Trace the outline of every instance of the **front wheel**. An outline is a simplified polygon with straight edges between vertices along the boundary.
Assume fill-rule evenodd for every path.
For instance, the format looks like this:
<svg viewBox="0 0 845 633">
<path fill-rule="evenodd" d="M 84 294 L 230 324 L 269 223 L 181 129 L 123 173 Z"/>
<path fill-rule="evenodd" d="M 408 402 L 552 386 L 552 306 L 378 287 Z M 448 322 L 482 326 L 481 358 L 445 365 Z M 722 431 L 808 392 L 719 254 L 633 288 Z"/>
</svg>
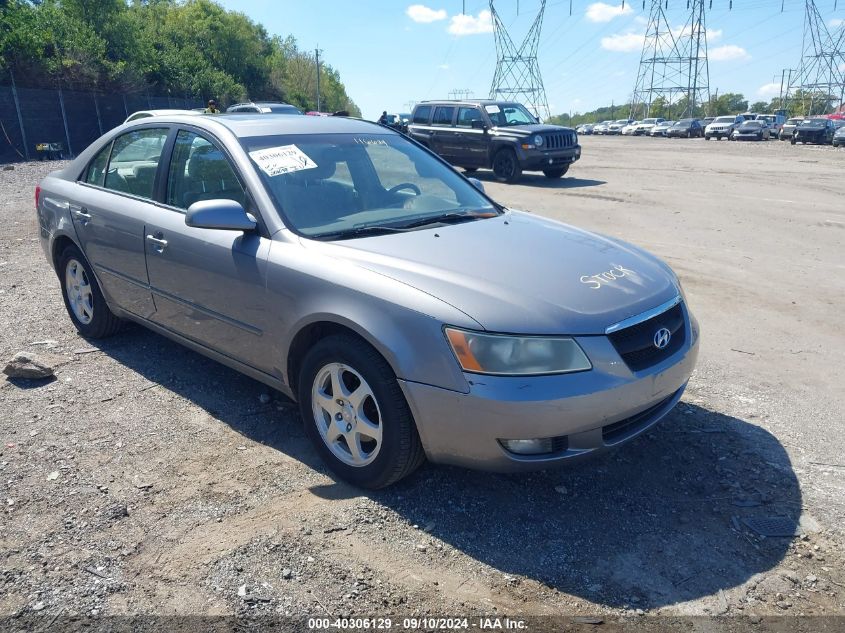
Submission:
<svg viewBox="0 0 845 633">
<path fill-rule="evenodd" d="M 496 153 L 493 160 L 493 169 L 496 179 L 502 182 L 514 183 L 518 181 L 521 176 L 522 170 L 514 150 L 507 148 L 503 148 Z"/>
<path fill-rule="evenodd" d="M 797 139 L 793 136 L 790 140 L 790 142 L 792 145 L 796 145 L 797 141 Z"/>
<path fill-rule="evenodd" d="M 88 263 L 81 251 L 73 244 L 63 250 L 59 258 L 57 270 L 60 280 L 63 298 L 67 311 L 76 329 L 83 337 L 93 339 L 110 337 L 118 331 L 123 323 L 110 310 Z"/>
<path fill-rule="evenodd" d="M 560 168 L 551 169 L 543 170 L 543 174 L 550 179 L 559 179 L 568 172 L 569 166 L 567 166 Z"/>
<path fill-rule="evenodd" d="M 424 454 L 412 415 L 392 369 L 379 353 L 367 343 L 350 335 L 341 334 L 324 338 L 308 352 L 303 361 L 299 379 L 299 402 L 306 433 L 329 468 L 340 477 L 357 486 L 373 489 L 385 487 L 408 475 L 423 462 Z"/>
</svg>

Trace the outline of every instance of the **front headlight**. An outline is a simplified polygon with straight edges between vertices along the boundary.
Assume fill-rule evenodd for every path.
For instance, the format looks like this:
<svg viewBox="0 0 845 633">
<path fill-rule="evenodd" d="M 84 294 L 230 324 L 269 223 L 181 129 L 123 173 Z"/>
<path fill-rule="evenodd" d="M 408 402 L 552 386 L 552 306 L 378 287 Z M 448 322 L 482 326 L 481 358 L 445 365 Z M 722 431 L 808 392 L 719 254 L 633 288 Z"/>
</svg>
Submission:
<svg viewBox="0 0 845 633">
<path fill-rule="evenodd" d="M 533 144 L 537 147 L 541 147 L 543 145 L 544 141 L 543 137 L 539 135 L 535 135 L 532 140 L 533 140 Z"/>
<path fill-rule="evenodd" d="M 472 373 L 503 375 L 534 375 L 568 373 L 589 370 L 592 366 L 584 353 L 574 339 L 565 337 L 514 336 L 510 335 L 486 334 L 446 327 L 445 332 L 447 339 L 463 370 Z"/>
</svg>

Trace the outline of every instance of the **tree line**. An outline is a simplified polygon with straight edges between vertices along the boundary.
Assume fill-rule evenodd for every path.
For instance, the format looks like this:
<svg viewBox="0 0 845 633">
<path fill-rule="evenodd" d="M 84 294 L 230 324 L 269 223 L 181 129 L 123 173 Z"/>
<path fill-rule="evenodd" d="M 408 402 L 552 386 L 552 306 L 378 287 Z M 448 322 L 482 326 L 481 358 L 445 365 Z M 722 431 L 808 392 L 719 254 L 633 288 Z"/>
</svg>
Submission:
<svg viewBox="0 0 845 633">
<path fill-rule="evenodd" d="M 316 110 L 317 64 L 314 54 L 300 49 L 294 36 L 270 35 L 265 28 L 242 13 L 226 10 L 212 0 L 0 0 L 0 81 L 14 79 L 18 85 L 105 92 L 148 92 L 152 94 L 214 98 L 223 104 L 250 99 L 288 102 L 306 110 Z M 360 110 L 348 95 L 337 71 L 327 64 L 320 64 L 321 109 L 325 111 L 346 110 L 359 117 Z"/>
<path fill-rule="evenodd" d="M 796 90 L 785 103 L 779 98 L 773 98 L 769 102 L 759 101 L 751 103 L 740 93 L 724 93 L 718 96 L 714 95 L 707 103 L 692 108 L 693 116 L 698 117 L 731 115 L 746 112 L 753 112 L 762 114 L 785 110 L 788 116 L 803 116 L 810 113 L 817 114 L 830 113 L 834 111 L 840 98 L 821 92 L 812 92 Z M 587 113 L 575 113 L 570 117 L 569 113 L 552 116 L 548 123 L 569 126 L 575 126 L 584 123 L 594 123 L 607 120 L 627 119 L 631 113 L 640 118 L 645 118 L 646 105 L 642 104 L 633 109 L 631 103 L 601 107 Z M 690 109 L 686 96 L 673 103 L 659 96 L 651 103 L 647 116 L 676 120 L 683 117 Z"/>
</svg>

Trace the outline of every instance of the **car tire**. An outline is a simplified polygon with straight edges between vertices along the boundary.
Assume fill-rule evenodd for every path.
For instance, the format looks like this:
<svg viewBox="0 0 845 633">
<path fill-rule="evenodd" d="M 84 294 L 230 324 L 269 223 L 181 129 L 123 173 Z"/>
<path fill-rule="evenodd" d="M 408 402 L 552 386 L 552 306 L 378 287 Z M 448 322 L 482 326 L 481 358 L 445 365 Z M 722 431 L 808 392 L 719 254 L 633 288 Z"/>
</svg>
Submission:
<svg viewBox="0 0 845 633">
<path fill-rule="evenodd" d="M 561 168 L 543 170 L 543 174 L 550 179 L 559 179 L 568 172 L 569 167 L 568 165 Z"/>
<path fill-rule="evenodd" d="M 494 154 L 493 163 L 493 170 L 496 177 L 500 182 L 514 183 L 518 181 L 521 176 L 522 170 L 514 150 L 510 148 L 502 148 Z"/>
<path fill-rule="evenodd" d="M 790 142 L 792 145 L 796 145 L 797 141 L 797 139 L 793 136 L 790 140 Z"/>
<path fill-rule="evenodd" d="M 709 141 L 711 137 L 708 135 L 704 135 L 704 137 L 705 141 Z"/>
<path fill-rule="evenodd" d="M 75 327 L 81 336 L 88 339 L 97 339 L 110 337 L 121 329 L 122 321 L 112 313 L 106 302 L 98 283 L 87 260 L 76 245 L 69 245 L 60 254 L 57 267 L 65 307 Z"/>
<path fill-rule="evenodd" d="M 322 339 L 310 349 L 303 360 L 299 374 L 298 400 L 306 434 L 326 464 L 339 477 L 361 488 L 376 489 L 386 487 L 407 476 L 422 464 L 425 457 L 412 414 L 392 369 L 382 356 L 369 344 L 351 335 L 339 334 Z M 349 402 L 334 393 L 334 384 L 348 392 Z M 372 438 L 367 432 L 378 433 L 379 439 Z M 360 398 L 360 403 L 353 407 L 350 403 Z M 324 400 L 315 400 L 322 392 Z M 359 415 L 367 416 L 367 425 Z M 326 394 L 326 387 L 331 388 L 332 394 Z M 350 441 L 357 447 L 353 452 Z"/>
</svg>

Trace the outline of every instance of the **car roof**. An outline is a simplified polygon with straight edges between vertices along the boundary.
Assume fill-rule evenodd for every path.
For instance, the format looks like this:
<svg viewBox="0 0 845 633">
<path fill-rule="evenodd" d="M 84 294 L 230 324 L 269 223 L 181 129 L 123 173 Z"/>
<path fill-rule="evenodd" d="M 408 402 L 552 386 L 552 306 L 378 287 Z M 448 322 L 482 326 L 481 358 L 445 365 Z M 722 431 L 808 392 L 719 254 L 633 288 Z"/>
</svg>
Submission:
<svg viewBox="0 0 845 633">
<path fill-rule="evenodd" d="M 474 106 L 479 105 L 497 105 L 501 104 L 516 105 L 523 105 L 516 101 L 508 100 L 480 99 L 460 100 L 438 99 L 440 100 L 426 100 L 419 102 L 415 108 L 421 105 L 433 105 L 437 104 L 454 105 L 470 105 Z"/>
<path fill-rule="evenodd" d="M 229 113 L 199 117 L 182 114 L 156 117 L 156 123 L 181 123 L 213 129 L 219 127 L 227 129 L 237 137 L 267 136 L 297 134 L 326 134 L 361 133 L 394 134 L 395 132 L 371 122 L 350 118 L 335 116 L 322 117 L 312 116 L 292 117 L 284 114 Z M 149 119 L 140 119 L 127 124 L 131 126 L 149 124 Z"/>
</svg>

